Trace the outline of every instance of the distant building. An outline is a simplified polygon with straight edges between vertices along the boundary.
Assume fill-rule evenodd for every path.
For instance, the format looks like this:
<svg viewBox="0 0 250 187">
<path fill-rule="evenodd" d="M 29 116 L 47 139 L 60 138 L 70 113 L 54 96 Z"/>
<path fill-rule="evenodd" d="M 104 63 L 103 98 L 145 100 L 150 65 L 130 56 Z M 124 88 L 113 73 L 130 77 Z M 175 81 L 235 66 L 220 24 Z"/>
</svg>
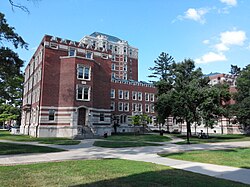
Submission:
<svg viewBox="0 0 250 187">
<path fill-rule="evenodd" d="M 103 136 L 106 132 L 109 136 L 113 130 L 114 123 L 119 125 L 118 131 L 127 132 L 132 131 L 131 116 L 138 114 L 145 113 L 155 119 L 154 105 L 156 89 L 152 84 L 146 82 L 138 81 L 138 49 L 129 45 L 127 41 L 122 40 L 116 37 L 101 33 L 95 32 L 93 34 L 84 37 L 78 42 L 45 35 L 25 70 L 25 75 L 23 99 L 22 118 L 20 131 L 24 134 L 39 137 L 72 137 L 79 136 L 86 137 L 96 135 Z"/>
</svg>

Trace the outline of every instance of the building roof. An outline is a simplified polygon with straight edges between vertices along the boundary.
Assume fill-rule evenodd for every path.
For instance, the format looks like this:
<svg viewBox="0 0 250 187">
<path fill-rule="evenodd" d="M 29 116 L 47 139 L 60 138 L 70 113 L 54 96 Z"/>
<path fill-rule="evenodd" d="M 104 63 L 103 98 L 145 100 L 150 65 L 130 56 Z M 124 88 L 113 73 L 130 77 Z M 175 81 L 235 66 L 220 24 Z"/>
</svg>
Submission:
<svg viewBox="0 0 250 187">
<path fill-rule="evenodd" d="M 223 73 L 217 73 L 219 72 L 212 73 L 211 71 L 211 73 L 204 75 L 208 77 L 218 75 Z"/>
<path fill-rule="evenodd" d="M 93 33 L 89 36 L 96 37 L 99 35 L 102 35 L 107 37 L 108 41 L 114 42 L 123 41 L 121 39 L 117 38 L 117 37 L 102 33 L 98 32 L 95 32 Z"/>
</svg>

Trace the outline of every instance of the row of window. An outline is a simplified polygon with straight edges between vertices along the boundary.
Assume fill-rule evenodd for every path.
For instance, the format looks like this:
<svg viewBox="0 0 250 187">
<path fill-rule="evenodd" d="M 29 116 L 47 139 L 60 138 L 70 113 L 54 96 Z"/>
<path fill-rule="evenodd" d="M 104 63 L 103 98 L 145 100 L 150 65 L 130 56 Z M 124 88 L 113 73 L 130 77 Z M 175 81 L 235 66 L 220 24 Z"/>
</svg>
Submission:
<svg viewBox="0 0 250 187">
<path fill-rule="evenodd" d="M 136 112 L 143 112 L 143 105 L 140 103 L 132 103 L 132 107 L 131 110 L 128 102 L 118 102 L 118 111 L 122 111 L 129 112 L 131 111 Z M 154 113 L 154 105 L 152 104 L 145 104 L 144 109 L 146 114 L 147 113 Z M 111 104 L 111 110 L 114 111 L 115 111 L 116 107 L 115 104 L 116 103 L 112 101 Z"/>
<path fill-rule="evenodd" d="M 130 92 L 127 90 L 118 90 L 118 99 L 122 99 L 129 100 L 129 98 Z M 136 100 L 141 101 L 143 100 L 143 93 L 141 92 L 132 91 L 132 100 Z M 149 101 L 154 102 L 154 94 L 152 93 L 144 93 L 144 97 L 145 101 Z M 115 93 L 115 89 L 111 89 L 111 98 L 115 98 L 116 97 Z"/>
<path fill-rule="evenodd" d="M 75 48 L 69 48 L 68 55 L 69 56 L 77 56 L 77 52 Z M 93 59 L 93 52 L 89 51 L 86 51 L 85 55 L 83 56 L 88 59 Z"/>
</svg>

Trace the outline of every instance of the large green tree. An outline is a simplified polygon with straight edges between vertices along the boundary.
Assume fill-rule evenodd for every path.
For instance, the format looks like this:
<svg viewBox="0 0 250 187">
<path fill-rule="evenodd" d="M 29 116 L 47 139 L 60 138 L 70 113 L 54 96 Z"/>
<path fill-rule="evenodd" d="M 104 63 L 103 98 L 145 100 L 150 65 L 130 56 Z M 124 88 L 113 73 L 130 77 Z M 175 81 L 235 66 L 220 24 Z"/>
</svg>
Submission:
<svg viewBox="0 0 250 187">
<path fill-rule="evenodd" d="M 6 47 L 5 45 L 11 46 L 12 43 L 14 49 L 19 47 L 27 49 L 28 46 L 21 36 L 20 36 L 15 32 L 15 28 L 10 26 L 7 22 L 3 13 L 0 13 L 0 104 L 1 108 L 0 113 L 1 117 L 1 121 L 7 120 L 16 119 L 20 118 L 20 107 L 22 100 L 21 101 L 22 95 L 22 91 L 23 73 L 21 72 L 21 68 L 24 62 L 19 58 L 18 54 L 13 51 L 10 47 Z M 17 114 L 16 108 L 19 112 L 19 117 Z M 6 118 L 3 117 L 6 116 Z"/>
<path fill-rule="evenodd" d="M 249 64 L 242 70 L 237 78 L 237 92 L 235 97 L 237 105 L 237 111 L 236 113 L 237 119 L 240 123 L 240 124 L 244 125 L 245 129 L 248 134 L 250 134 L 250 64 Z"/>
</svg>

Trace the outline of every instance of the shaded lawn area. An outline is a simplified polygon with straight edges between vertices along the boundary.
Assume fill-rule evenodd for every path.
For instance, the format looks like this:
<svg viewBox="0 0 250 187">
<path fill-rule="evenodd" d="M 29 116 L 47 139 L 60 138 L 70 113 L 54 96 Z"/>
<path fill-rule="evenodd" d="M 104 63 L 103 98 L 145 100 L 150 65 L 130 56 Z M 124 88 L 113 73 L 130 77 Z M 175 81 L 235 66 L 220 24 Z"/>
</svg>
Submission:
<svg viewBox="0 0 250 187">
<path fill-rule="evenodd" d="M 119 148 L 130 147 L 134 147 L 151 146 L 161 146 L 161 144 L 152 143 L 144 142 L 137 142 L 129 141 L 131 142 L 127 141 L 95 141 L 93 145 L 98 147 L 113 148 Z"/>
<path fill-rule="evenodd" d="M 198 138 L 197 136 L 193 135 L 190 138 L 190 143 L 192 144 L 209 143 L 223 142 L 246 141 L 250 141 L 250 137 L 249 135 L 235 134 L 227 134 L 223 135 L 212 135 L 208 137 L 210 138 L 204 139 Z M 180 135 L 172 135 L 174 136 L 185 139 L 186 141 L 186 135 L 180 134 L 182 135 L 178 134 Z M 176 144 L 182 145 L 188 143 L 185 141 L 181 142 L 177 142 Z"/>
<path fill-rule="evenodd" d="M 183 160 L 198 162 L 207 163 L 213 164 L 230 166 L 250 169 L 250 157 L 249 159 L 250 153 L 250 148 L 233 148 L 235 149 L 215 150 L 191 151 L 178 153 L 164 154 L 160 154 L 160 156 L 176 159 Z"/>
<path fill-rule="evenodd" d="M 0 166 L 0 175 L 1 187 L 14 186 L 22 187 L 31 186 L 73 186 L 75 187 L 80 186 L 89 187 L 93 186 L 98 187 L 121 187 L 119 186 L 128 187 L 144 187 L 155 186 L 159 187 L 168 186 L 194 186 L 198 187 L 209 186 L 213 187 L 216 186 L 248 186 L 243 184 L 194 173 L 175 169 L 168 167 L 151 163 L 116 159 L 105 159 L 101 160 L 83 160 L 59 162 L 45 163 L 33 164 L 27 165 L 5 166 Z"/>
<path fill-rule="evenodd" d="M 66 138 L 37 138 L 25 135 L 11 135 L 9 131 L 5 131 L 1 130 L 0 133 L 0 140 L 21 141 L 20 142 L 24 141 L 31 142 L 38 142 L 44 144 L 48 144 L 65 145 L 75 145 L 80 143 L 80 141 L 76 140 L 74 140 Z"/>
<path fill-rule="evenodd" d="M 166 142 L 172 140 L 169 137 L 157 135 L 155 134 L 136 134 L 138 135 L 130 134 L 118 134 L 120 135 L 116 135 L 108 136 L 110 137 L 106 138 L 106 140 L 119 141 L 129 141 L 146 142 Z"/>
<path fill-rule="evenodd" d="M 0 155 L 20 154 L 25 153 L 44 153 L 55 152 L 66 151 L 62 149 L 53 148 L 42 146 L 26 145 L 22 144 L 8 143 L 4 143 L 0 142 Z"/>
</svg>

